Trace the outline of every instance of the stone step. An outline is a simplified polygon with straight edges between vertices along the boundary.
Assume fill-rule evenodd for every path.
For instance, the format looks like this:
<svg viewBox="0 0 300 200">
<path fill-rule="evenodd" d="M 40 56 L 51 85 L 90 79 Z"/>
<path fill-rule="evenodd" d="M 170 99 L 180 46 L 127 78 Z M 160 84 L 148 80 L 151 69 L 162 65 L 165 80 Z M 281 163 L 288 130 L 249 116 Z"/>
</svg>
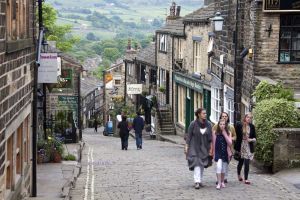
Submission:
<svg viewBox="0 0 300 200">
<path fill-rule="evenodd" d="M 168 131 L 161 131 L 161 134 L 164 135 L 175 135 L 175 130 L 172 130 Z"/>
</svg>

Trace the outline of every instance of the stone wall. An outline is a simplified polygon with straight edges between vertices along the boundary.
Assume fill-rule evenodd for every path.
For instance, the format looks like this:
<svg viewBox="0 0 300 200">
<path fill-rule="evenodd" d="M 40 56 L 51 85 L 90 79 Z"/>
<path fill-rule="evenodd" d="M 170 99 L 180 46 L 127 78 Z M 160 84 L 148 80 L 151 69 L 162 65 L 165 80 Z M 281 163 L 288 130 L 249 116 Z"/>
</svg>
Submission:
<svg viewBox="0 0 300 200">
<path fill-rule="evenodd" d="M 6 26 L 7 14 L 6 15 L 7 1 L 1 1 L 0 6 L 0 199 L 4 199 L 5 196 L 14 195 L 16 200 L 20 197 L 21 191 L 27 195 L 30 191 L 31 184 L 28 178 L 30 179 L 31 174 L 31 170 L 25 170 L 25 168 L 31 168 L 31 162 L 27 161 L 25 164 L 25 156 L 30 156 L 31 148 L 30 143 L 31 145 L 31 137 L 25 139 L 25 119 L 27 119 L 26 124 L 31 128 L 31 120 L 30 116 L 32 97 L 32 82 L 35 57 L 35 25 L 34 21 L 35 17 L 35 5 L 33 0 L 29 0 L 27 3 L 29 11 L 28 22 L 28 34 L 23 39 L 9 40 L 7 35 L 8 30 Z M 6 190 L 7 186 L 7 176 L 6 172 L 8 159 L 7 157 L 8 147 L 7 140 L 12 137 L 12 147 L 13 156 L 12 154 L 10 165 L 12 169 L 12 191 Z M 17 152 L 16 154 L 17 145 L 18 126 L 24 141 L 19 149 L 19 157 L 21 154 L 22 160 L 21 176 L 17 173 L 16 166 Z M 29 147 L 25 154 L 25 146 Z"/>
<path fill-rule="evenodd" d="M 300 128 L 293 128 L 295 129 L 289 128 L 283 128 L 281 129 L 274 129 L 275 132 L 279 134 L 279 139 L 275 142 L 274 147 L 273 173 L 274 171 L 274 173 L 287 168 L 300 167 Z"/>
</svg>

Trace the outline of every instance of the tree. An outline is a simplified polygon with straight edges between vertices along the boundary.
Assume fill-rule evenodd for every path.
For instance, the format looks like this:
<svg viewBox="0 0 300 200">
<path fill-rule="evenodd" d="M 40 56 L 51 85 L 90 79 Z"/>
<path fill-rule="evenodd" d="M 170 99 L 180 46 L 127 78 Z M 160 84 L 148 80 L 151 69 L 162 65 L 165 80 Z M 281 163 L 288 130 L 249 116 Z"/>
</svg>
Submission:
<svg viewBox="0 0 300 200">
<path fill-rule="evenodd" d="M 112 62 L 116 61 L 121 55 L 118 49 L 116 48 L 105 48 L 103 54 L 103 59 L 107 59 Z"/>
<path fill-rule="evenodd" d="M 96 36 L 95 35 L 95 34 L 91 32 L 90 32 L 86 35 L 86 39 L 92 41 L 97 41 L 100 39 Z"/>
<path fill-rule="evenodd" d="M 78 37 L 75 37 L 71 35 L 72 26 L 70 25 L 57 25 L 56 23 L 57 17 L 57 13 L 56 11 L 51 5 L 43 3 L 43 22 L 44 26 L 47 30 L 45 36 L 47 40 L 52 41 L 56 41 L 56 45 L 58 49 L 64 52 L 69 50 L 72 49 L 73 45 L 80 40 Z"/>
</svg>

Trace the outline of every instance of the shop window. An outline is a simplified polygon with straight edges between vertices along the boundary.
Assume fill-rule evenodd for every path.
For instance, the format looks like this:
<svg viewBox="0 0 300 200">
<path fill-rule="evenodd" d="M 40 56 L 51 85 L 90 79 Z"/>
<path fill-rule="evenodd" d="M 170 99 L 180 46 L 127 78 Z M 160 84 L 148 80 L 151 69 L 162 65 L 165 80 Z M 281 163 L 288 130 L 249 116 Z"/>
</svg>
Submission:
<svg viewBox="0 0 300 200">
<path fill-rule="evenodd" d="M 185 124 L 185 109 L 186 101 L 185 103 L 186 95 L 186 88 L 181 86 L 178 86 L 178 91 L 177 100 L 178 104 L 177 105 L 177 109 L 178 123 L 184 126 Z"/>
<path fill-rule="evenodd" d="M 296 62 L 300 62 L 300 15 L 281 15 L 280 31 L 279 58 L 279 62 L 287 63 Z"/>
<path fill-rule="evenodd" d="M 156 80 L 157 82 L 156 78 L 157 74 L 156 76 L 157 72 L 158 71 L 151 69 L 150 72 L 150 83 L 156 85 Z"/>
<path fill-rule="evenodd" d="M 203 107 L 202 104 L 202 94 L 200 93 L 196 93 L 198 92 L 194 93 L 194 105 L 195 109 L 197 109 Z"/>
<path fill-rule="evenodd" d="M 218 122 L 221 111 L 220 100 L 220 89 L 214 88 L 212 88 L 211 95 L 211 120 L 213 123 L 217 123 Z"/>
</svg>

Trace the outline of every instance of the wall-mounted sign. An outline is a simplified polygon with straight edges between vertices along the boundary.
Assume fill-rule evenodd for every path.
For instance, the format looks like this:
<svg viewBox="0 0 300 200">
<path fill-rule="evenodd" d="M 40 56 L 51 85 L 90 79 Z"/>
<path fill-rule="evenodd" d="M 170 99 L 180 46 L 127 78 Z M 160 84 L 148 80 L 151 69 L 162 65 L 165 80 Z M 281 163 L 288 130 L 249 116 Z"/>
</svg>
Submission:
<svg viewBox="0 0 300 200">
<path fill-rule="evenodd" d="M 38 83 L 56 83 L 58 82 L 57 78 L 58 70 L 58 62 L 57 57 L 58 59 L 57 53 L 41 53 L 40 61 L 40 65 L 38 68 Z"/>
<path fill-rule="evenodd" d="M 188 78 L 184 76 L 178 75 L 180 74 L 175 74 L 174 77 L 175 82 L 176 82 L 189 88 L 201 93 L 203 93 L 203 84 L 195 80 Z"/>
<path fill-rule="evenodd" d="M 263 3 L 263 8 L 264 12 L 300 12 L 300 0 L 264 0 Z"/>
<path fill-rule="evenodd" d="M 128 84 L 127 87 L 127 94 L 142 94 L 142 84 Z"/>
<path fill-rule="evenodd" d="M 68 110 L 77 110 L 78 102 L 78 96 L 58 96 L 58 104 L 60 108 L 63 107 L 64 107 Z"/>
</svg>

